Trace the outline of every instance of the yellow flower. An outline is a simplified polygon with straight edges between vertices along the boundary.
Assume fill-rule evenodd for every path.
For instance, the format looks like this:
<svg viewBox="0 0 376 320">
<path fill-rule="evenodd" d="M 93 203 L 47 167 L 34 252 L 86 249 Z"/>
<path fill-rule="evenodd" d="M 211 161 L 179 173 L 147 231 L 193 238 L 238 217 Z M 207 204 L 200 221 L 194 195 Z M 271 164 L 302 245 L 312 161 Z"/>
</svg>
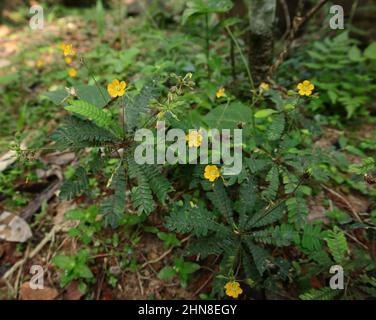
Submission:
<svg viewBox="0 0 376 320">
<path fill-rule="evenodd" d="M 73 48 L 72 44 L 65 44 L 63 50 L 64 56 L 72 56 L 76 53 L 75 52 Z"/>
<path fill-rule="evenodd" d="M 197 131 L 196 130 L 194 131 L 190 131 L 188 135 L 186 135 L 185 140 L 189 142 L 188 143 L 189 148 L 195 147 L 199 147 L 201 144 L 202 139 L 202 135 Z"/>
<path fill-rule="evenodd" d="M 262 82 L 261 82 L 259 86 L 260 91 L 269 91 L 270 89 L 270 87 L 268 83 Z"/>
<path fill-rule="evenodd" d="M 223 87 L 221 87 L 216 93 L 216 98 L 218 98 L 226 96 L 225 92 L 225 88 Z"/>
<path fill-rule="evenodd" d="M 65 62 L 68 64 L 70 64 L 72 62 L 72 58 L 68 56 L 68 57 L 65 58 Z"/>
<path fill-rule="evenodd" d="M 73 78 L 76 77 L 77 73 L 76 69 L 72 68 L 71 67 L 68 71 L 68 75 Z"/>
<path fill-rule="evenodd" d="M 204 177 L 211 182 L 214 182 L 216 179 L 220 177 L 220 173 L 218 167 L 215 165 L 207 165 L 205 168 Z"/>
<path fill-rule="evenodd" d="M 43 60 L 42 59 L 38 59 L 36 63 L 36 67 L 39 69 L 41 69 L 44 65 Z"/>
<path fill-rule="evenodd" d="M 64 43 L 60 43 L 59 45 L 59 49 L 63 51 L 64 51 L 66 44 Z"/>
<path fill-rule="evenodd" d="M 238 298 L 239 295 L 242 294 L 243 290 L 241 288 L 239 283 L 235 281 L 229 281 L 231 282 L 227 282 L 224 287 L 226 290 L 226 295 L 227 295 L 234 298 Z"/>
<path fill-rule="evenodd" d="M 107 90 L 110 96 L 114 98 L 119 96 L 119 97 L 123 96 L 126 88 L 126 82 L 124 81 L 119 82 L 119 80 L 115 79 L 107 86 Z"/>
<path fill-rule="evenodd" d="M 298 84 L 297 87 L 299 95 L 304 96 L 310 96 L 315 87 L 314 86 L 310 81 L 306 80 L 302 81 L 304 82 Z"/>
</svg>

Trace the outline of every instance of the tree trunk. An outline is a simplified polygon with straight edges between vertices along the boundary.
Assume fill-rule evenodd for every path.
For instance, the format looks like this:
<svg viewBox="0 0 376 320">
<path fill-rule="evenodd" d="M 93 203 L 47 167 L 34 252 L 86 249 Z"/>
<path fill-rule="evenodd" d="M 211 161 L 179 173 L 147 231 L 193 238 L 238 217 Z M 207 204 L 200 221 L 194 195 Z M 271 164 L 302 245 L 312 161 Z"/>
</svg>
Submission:
<svg viewBox="0 0 376 320">
<path fill-rule="evenodd" d="M 249 63 L 253 79 L 256 86 L 261 82 L 266 80 L 268 70 L 273 60 L 273 47 L 274 43 L 273 30 L 275 20 L 276 6 L 276 0 L 251 0 L 250 3 L 249 13 L 250 25 L 249 52 Z"/>
</svg>

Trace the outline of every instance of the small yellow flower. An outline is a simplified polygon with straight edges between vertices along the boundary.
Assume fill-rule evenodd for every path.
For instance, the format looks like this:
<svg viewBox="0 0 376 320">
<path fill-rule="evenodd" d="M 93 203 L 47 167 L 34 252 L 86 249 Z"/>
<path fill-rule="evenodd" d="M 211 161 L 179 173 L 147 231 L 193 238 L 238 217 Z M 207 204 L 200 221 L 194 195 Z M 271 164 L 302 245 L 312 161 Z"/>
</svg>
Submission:
<svg viewBox="0 0 376 320">
<path fill-rule="evenodd" d="M 77 73 L 76 69 L 72 68 L 71 67 L 68 71 L 68 75 L 73 78 L 76 77 Z"/>
<path fill-rule="evenodd" d="M 76 53 L 75 52 L 73 48 L 72 44 L 65 44 L 63 50 L 64 56 L 72 56 Z"/>
<path fill-rule="evenodd" d="M 44 65 L 44 63 L 42 59 L 38 59 L 36 63 L 36 67 L 39 69 L 41 69 Z"/>
<path fill-rule="evenodd" d="M 315 87 L 314 86 L 310 81 L 306 80 L 302 81 L 304 82 L 298 84 L 297 87 L 299 95 L 304 96 L 310 96 Z"/>
<path fill-rule="evenodd" d="M 220 177 L 220 173 L 218 167 L 215 165 L 207 165 L 205 168 L 204 177 L 211 182 L 214 182 L 216 179 Z"/>
<path fill-rule="evenodd" d="M 221 87 L 221 89 L 220 87 L 216 93 L 216 98 L 226 97 L 224 96 L 226 96 L 225 92 L 225 88 L 223 87 Z"/>
<path fill-rule="evenodd" d="M 119 80 L 115 79 L 107 86 L 107 90 L 110 96 L 114 98 L 123 96 L 126 88 L 126 82 L 124 81 L 119 82 Z"/>
<path fill-rule="evenodd" d="M 64 51 L 66 44 L 64 43 L 60 43 L 58 47 L 59 47 L 60 50 Z"/>
<path fill-rule="evenodd" d="M 270 89 L 270 87 L 268 83 L 262 82 L 261 82 L 259 86 L 260 91 L 269 91 Z"/>
<path fill-rule="evenodd" d="M 195 147 L 199 147 L 201 144 L 202 139 L 202 135 L 197 131 L 196 130 L 194 131 L 190 131 L 188 135 L 186 135 L 185 140 L 189 142 L 188 143 L 189 148 Z"/>
<path fill-rule="evenodd" d="M 65 58 L 65 61 L 67 64 L 71 64 L 72 60 L 72 58 L 68 56 Z"/>
<path fill-rule="evenodd" d="M 238 298 L 239 295 L 242 294 L 243 290 L 241 288 L 239 283 L 235 281 L 229 281 L 231 282 L 227 282 L 224 287 L 226 290 L 226 295 L 227 295 L 234 298 Z"/>
</svg>

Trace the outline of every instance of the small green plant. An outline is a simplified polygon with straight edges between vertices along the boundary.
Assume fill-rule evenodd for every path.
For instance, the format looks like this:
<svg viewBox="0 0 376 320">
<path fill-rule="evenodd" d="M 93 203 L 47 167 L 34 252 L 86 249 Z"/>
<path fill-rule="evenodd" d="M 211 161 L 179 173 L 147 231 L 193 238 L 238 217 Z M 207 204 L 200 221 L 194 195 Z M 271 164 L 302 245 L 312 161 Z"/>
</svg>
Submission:
<svg viewBox="0 0 376 320">
<path fill-rule="evenodd" d="M 328 37 L 319 41 L 315 41 L 298 54 L 295 59 L 291 59 L 281 70 L 281 74 L 288 70 L 292 74 L 296 74 L 296 70 L 295 66 L 299 66 L 299 74 L 303 74 L 314 82 L 320 93 L 320 98 L 311 102 L 308 106 L 314 111 L 324 112 L 328 114 L 334 114 L 346 116 L 348 119 L 358 115 L 367 115 L 367 106 L 372 100 L 372 93 L 376 89 L 374 71 L 376 67 L 376 43 L 372 43 L 363 51 L 357 47 L 357 41 L 348 37 L 348 32 L 344 32 L 333 38 Z M 338 80 L 338 74 L 340 74 L 340 80 Z"/>
<path fill-rule="evenodd" d="M 75 227 L 71 228 L 69 231 L 69 235 L 73 237 L 77 237 L 86 245 L 96 240 L 92 237 L 103 228 L 103 222 L 98 214 L 99 212 L 98 207 L 94 205 L 84 209 L 79 209 L 79 208 L 68 211 L 65 215 L 66 220 L 78 221 L 80 223 Z"/>
<path fill-rule="evenodd" d="M 60 268 L 64 270 L 60 279 L 60 283 L 61 287 L 64 287 L 72 281 L 75 280 L 80 280 L 80 285 L 79 287 L 82 292 L 86 292 L 87 284 L 94 280 L 94 276 L 91 270 L 88 265 L 89 255 L 89 251 L 84 249 L 78 251 L 74 256 L 70 256 L 58 255 L 53 258 L 53 263 Z"/>
<path fill-rule="evenodd" d="M 191 275 L 195 272 L 200 269 L 200 265 L 196 263 L 184 261 L 184 259 L 182 258 L 175 258 L 173 266 L 166 266 L 162 268 L 158 274 L 158 278 L 162 280 L 168 280 L 172 278 L 177 275 L 179 279 L 180 285 L 184 288 L 188 287 L 187 286 L 188 280 Z"/>
</svg>

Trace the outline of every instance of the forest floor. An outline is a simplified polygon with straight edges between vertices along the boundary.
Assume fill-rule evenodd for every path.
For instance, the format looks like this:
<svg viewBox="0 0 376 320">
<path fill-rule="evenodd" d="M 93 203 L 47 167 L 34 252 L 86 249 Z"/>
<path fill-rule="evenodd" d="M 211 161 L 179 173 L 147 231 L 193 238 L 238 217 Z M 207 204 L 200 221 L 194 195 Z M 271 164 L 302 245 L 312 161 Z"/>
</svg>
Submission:
<svg viewBox="0 0 376 320">
<path fill-rule="evenodd" d="M 64 290 L 59 287 L 59 275 L 50 262 L 57 253 L 73 254 L 78 250 L 79 245 L 74 237 L 70 237 L 67 232 L 72 225 L 62 217 L 67 210 L 76 206 L 80 201 L 61 201 L 57 196 L 66 169 L 77 162 L 76 154 L 69 152 L 58 152 L 48 153 L 42 148 L 48 144 L 47 137 L 56 128 L 58 115 L 65 112 L 58 108 L 46 109 L 46 105 L 42 103 L 42 94 L 55 88 L 54 76 L 63 78 L 66 70 L 51 76 L 56 70 L 51 67 L 58 63 L 55 54 L 60 42 L 71 43 L 82 56 L 90 52 L 95 44 L 93 38 L 98 37 L 94 22 L 73 14 L 60 18 L 52 18 L 46 25 L 42 32 L 32 31 L 23 22 L 19 23 L 0 25 L 0 85 L 16 83 L 15 88 L 1 93 L 0 104 L 0 212 L 7 211 L 25 218 L 33 230 L 33 238 L 26 244 L 0 241 L 0 298 L 25 299 L 81 299 L 85 295 L 78 289 L 78 281 L 72 281 Z M 172 248 L 166 248 L 165 243 L 154 234 L 140 229 L 132 232 L 131 239 L 124 235 L 120 235 L 118 240 L 100 244 L 107 250 L 99 250 L 95 258 L 96 266 L 92 269 L 95 279 L 88 297 L 95 299 L 193 299 L 210 290 L 210 282 L 217 268 L 216 261 L 207 260 L 204 267 L 195 276 L 186 288 L 182 288 L 176 278 L 168 281 L 162 281 L 156 276 L 162 267 L 173 263 Z M 328 187 L 309 201 L 310 213 L 309 220 L 320 219 L 325 220 L 325 207 L 334 205 L 351 214 L 369 211 L 372 200 L 342 185 L 340 179 L 336 186 Z M 346 134 L 359 141 L 374 138 L 373 133 L 376 129 L 376 123 L 372 123 L 346 127 Z M 30 268 L 34 265 L 46 265 L 45 290 L 31 290 L 27 285 L 31 275 Z M 134 253 L 132 257 L 136 267 L 127 271 L 119 270 L 118 265 L 122 258 L 110 253 L 118 248 L 125 248 L 129 243 Z M 322 138 L 315 143 L 316 147 L 323 149 L 337 145 L 342 131 L 328 126 L 324 131 Z M 26 148 L 32 146 L 40 149 L 35 152 L 32 161 L 28 159 L 16 159 L 13 152 L 9 150 L 9 144 L 16 139 Z M 148 217 L 147 224 L 164 231 L 163 222 L 155 213 Z M 119 44 L 114 38 L 114 33 L 110 29 L 104 38 L 116 48 Z M 354 163 L 361 163 L 361 157 L 349 152 L 345 155 Z M 127 35 L 127 46 L 131 48 L 133 35 Z M 137 17 L 130 22 L 137 25 Z M 15 136 L 15 132 L 23 132 L 19 136 Z M 187 239 L 178 239 L 184 244 Z M 28 67 L 35 67 L 31 73 Z"/>
</svg>

